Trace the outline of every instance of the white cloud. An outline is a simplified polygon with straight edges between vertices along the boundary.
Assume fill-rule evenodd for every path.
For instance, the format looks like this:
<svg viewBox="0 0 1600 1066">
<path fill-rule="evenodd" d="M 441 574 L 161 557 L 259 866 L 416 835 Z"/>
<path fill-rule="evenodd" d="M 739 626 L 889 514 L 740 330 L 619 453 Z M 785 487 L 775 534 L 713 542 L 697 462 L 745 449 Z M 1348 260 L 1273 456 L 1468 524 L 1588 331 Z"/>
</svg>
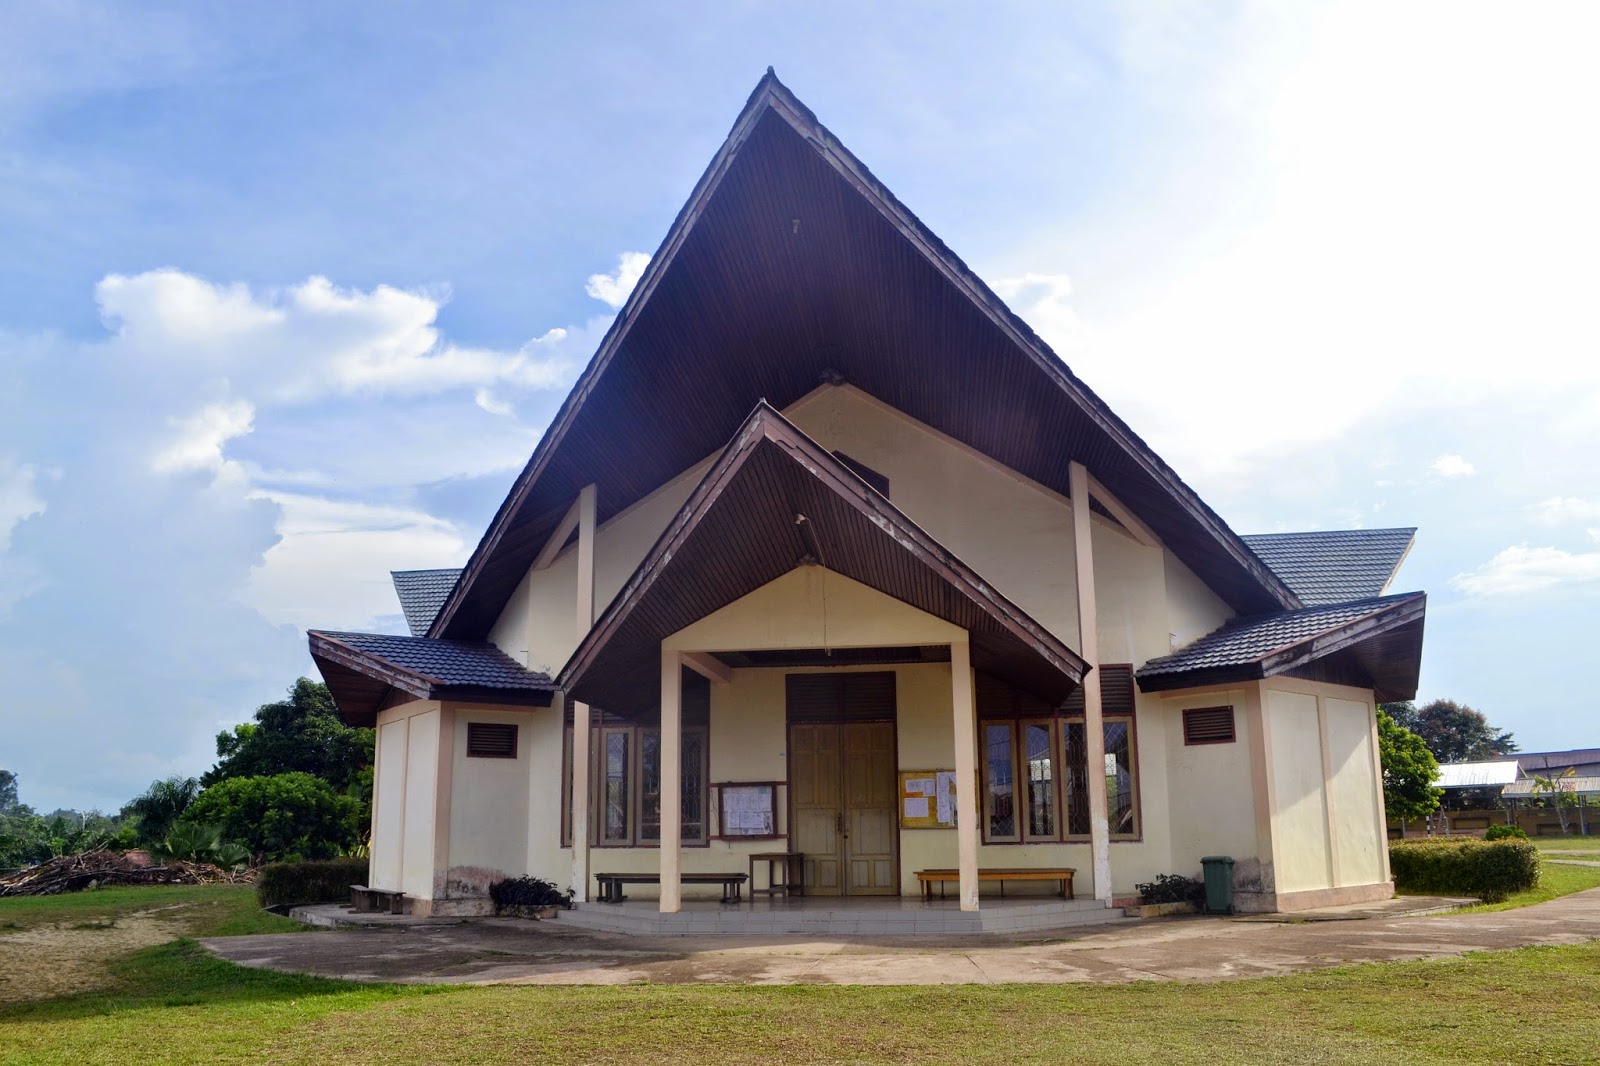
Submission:
<svg viewBox="0 0 1600 1066">
<path fill-rule="evenodd" d="M 37 491 L 38 469 L 33 465 L 21 463 L 17 458 L 0 455 L 0 553 L 9 549 L 12 534 L 18 525 L 27 519 L 45 513 L 46 503 Z"/>
<path fill-rule="evenodd" d="M 606 304 L 613 309 L 620 309 L 626 301 L 648 265 L 651 257 L 645 253 L 635 252 L 625 252 L 620 255 L 617 270 L 610 274 L 601 273 L 592 275 L 586 280 L 585 291 L 589 296 Z"/>
<path fill-rule="evenodd" d="M 1506 548 L 1486 563 L 1472 571 L 1456 575 L 1449 580 L 1451 585 L 1468 596 L 1482 597 L 1526 595 L 1560 587 L 1600 582 L 1600 552 L 1569 552 L 1553 547 L 1531 547 L 1519 545 Z"/>
<path fill-rule="evenodd" d="M 459 566 L 469 547 L 457 526 L 418 509 L 339 501 L 288 493 L 256 492 L 254 498 L 270 500 L 282 510 L 276 526 L 279 539 L 252 571 L 242 599 L 273 623 L 307 627 L 360 629 L 372 626 L 377 618 L 398 612 L 388 571 L 395 569 Z"/>
<path fill-rule="evenodd" d="M 1454 453 L 1446 453 L 1437 457 L 1430 463 L 1429 468 L 1433 473 L 1446 479 L 1454 479 L 1473 476 L 1478 472 L 1473 464 L 1461 455 Z"/>
<path fill-rule="evenodd" d="M 1563 497 L 1557 496 L 1543 500 L 1533 508 L 1536 519 L 1544 524 L 1551 525 L 1600 520 L 1600 501 L 1586 499 L 1578 497 Z"/>
<path fill-rule="evenodd" d="M 176 437 L 154 455 L 151 464 L 155 472 L 168 474 L 201 471 L 221 474 L 227 464 L 222 447 L 230 440 L 249 434 L 254 428 L 254 407 L 246 401 L 231 401 L 208 405 L 192 416 L 168 420 L 176 430 Z"/>
<path fill-rule="evenodd" d="M 474 392 L 474 401 L 478 407 L 488 413 L 501 416 L 511 416 L 514 412 L 513 407 L 508 403 L 498 400 L 489 389 L 481 388 Z"/>
<path fill-rule="evenodd" d="M 301 284 L 256 292 L 241 284 L 219 284 L 166 268 L 133 276 L 111 275 L 101 281 L 96 293 L 103 320 L 118 336 L 110 346 L 113 357 L 141 363 L 187 364 L 227 380 L 235 392 L 258 404 L 301 404 L 336 395 L 415 395 L 499 385 L 519 389 L 552 389 L 565 382 L 574 361 L 568 351 L 569 330 L 556 327 L 512 352 L 461 346 L 446 340 L 436 327 L 437 316 L 448 299 L 448 291 L 405 290 L 382 284 L 368 291 L 338 288 L 326 278 L 314 276 Z"/>
</svg>

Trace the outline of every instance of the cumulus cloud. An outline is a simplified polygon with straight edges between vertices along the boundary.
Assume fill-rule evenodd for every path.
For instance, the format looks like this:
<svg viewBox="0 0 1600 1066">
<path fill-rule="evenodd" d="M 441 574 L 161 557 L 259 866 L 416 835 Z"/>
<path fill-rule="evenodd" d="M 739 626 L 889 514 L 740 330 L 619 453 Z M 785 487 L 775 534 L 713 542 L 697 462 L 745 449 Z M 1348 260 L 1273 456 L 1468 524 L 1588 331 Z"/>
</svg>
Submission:
<svg viewBox="0 0 1600 1066">
<path fill-rule="evenodd" d="M 12 533 L 20 523 L 27 519 L 44 513 L 47 504 L 37 491 L 39 471 L 34 465 L 21 463 L 15 456 L 0 455 L 0 552 L 6 551 L 10 546 Z"/>
<path fill-rule="evenodd" d="M 1494 597 L 1526 595 L 1563 587 L 1590 585 L 1600 581 L 1600 552 L 1570 552 L 1553 547 L 1533 547 L 1517 545 L 1505 549 L 1474 570 L 1450 578 L 1451 586 L 1470 597 Z"/>
<path fill-rule="evenodd" d="M 592 275 L 586 280 L 585 291 L 589 296 L 606 304 L 613 309 L 620 309 L 626 301 L 650 262 L 650 255 L 638 252 L 625 252 L 620 255 L 617 269 L 610 274 L 600 273 Z"/>
<path fill-rule="evenodd" d="M 458 526 L 415 508 L 378 505 L 278 492 L 255 492 L 281 509 L 276 529 L 280 538 L 252 571 L 243 599 L 274 624 L 291 624 L 301 628 L 368 628 L 379 618 L 397 612 L 389 570 L 460 565 L 468 544 Z"/>
<path fill-rule="evenodd" d="M 1462 455 L 1454 453 L 1447 453 L 1438 456 L 1429 465 L 1429 469 L 1435 474 L 1446 479 L 1454 479 L 1473 476 L 1477 473 L 1475 466 Z"/>
<path fill-rule="evenodd" d="M 229 440 L 251 433 L 254 426 L 254 407 L 244 400 L 209 404 L 190 417 L 170 419 L 176 435 L 153 456 L 151 466 L 155 472 L 164 474 L 205 471 L 221 475 L 227 463 L 222 449 Z"/>
<path fill-rule="evenodd" d="M 1558 525 L 1570 523 L 1600 520 L 1600 500 L 1591 500 L 1579 497 L 1565 496 L 1549 497 L 1535 505 L 1533 511 L 1537 520 L 1548 525 Z"/>
</svg>

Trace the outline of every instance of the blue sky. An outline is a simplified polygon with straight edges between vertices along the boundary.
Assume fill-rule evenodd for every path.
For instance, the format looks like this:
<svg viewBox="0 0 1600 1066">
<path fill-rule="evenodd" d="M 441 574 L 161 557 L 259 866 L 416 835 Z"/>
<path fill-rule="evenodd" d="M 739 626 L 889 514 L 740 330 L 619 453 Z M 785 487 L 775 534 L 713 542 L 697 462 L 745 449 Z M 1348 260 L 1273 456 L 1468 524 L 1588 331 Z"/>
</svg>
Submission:
<svg viewBox="0 0 1600 1066">
<path fill-rule="evenodd" d="M 1600 282 L 1600 150 L 1592 136 L 1594 15 L 1579 6 L 1542 5 L 1509 18 L 1491 5 L 582 5 L 121 5 L 0 1 L 0 427 L 0 762 L 18 772 L 25 802 L 115 808 L 155 777 L 209 766 L 214 736 L 309 671 L 303 627 L 400 629 L 389 568 L 459 565 L 767 64 L 1242 532 L 1391 525 L 1422 527 L 1398 585 L 1431 593 L 1422 697 L 1449 696 L 1482 708 L 1530 749 L 1600 744 L 1587 684 L 1600 606 L 1600 333 L 1589 310 Z"/>
</svg>

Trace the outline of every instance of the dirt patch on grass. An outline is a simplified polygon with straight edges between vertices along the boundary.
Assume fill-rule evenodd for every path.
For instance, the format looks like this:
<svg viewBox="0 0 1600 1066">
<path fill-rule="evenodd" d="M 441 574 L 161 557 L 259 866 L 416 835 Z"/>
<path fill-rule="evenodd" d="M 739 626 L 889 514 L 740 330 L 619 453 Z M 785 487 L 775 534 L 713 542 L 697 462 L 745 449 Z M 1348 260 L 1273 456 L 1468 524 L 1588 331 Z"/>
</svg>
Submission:
<svg viewBox="0 0 1600 1066">
<path fill-rule="evenodd" d="M 92 920 L 76 918 L 15 928 L 0 923 L 0 1005 L 53 998 L 102 988 L 110 984 L 109 962 L 126 953 L 174 939 L 173 912 L 184 908 L 164 907 Z"/>
</svg>

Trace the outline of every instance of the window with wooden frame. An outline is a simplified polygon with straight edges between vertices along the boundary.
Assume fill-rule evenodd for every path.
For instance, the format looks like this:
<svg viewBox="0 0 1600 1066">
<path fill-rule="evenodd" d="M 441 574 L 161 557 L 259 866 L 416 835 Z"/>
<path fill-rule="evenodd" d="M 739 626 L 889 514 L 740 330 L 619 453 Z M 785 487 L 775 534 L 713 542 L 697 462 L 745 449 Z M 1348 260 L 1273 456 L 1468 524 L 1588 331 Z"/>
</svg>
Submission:
<svg viewBox="0 0 1600 1066">
<path fill-rule="evenodd" d="M 518 726 L 513 723 L 467 722 L 467 758 L 489 758 L 516 759 L 518 749 Z"/>
<path fill-rule="evenodd" d="M 590 778 L 589 833 L 591 845 L 599 847 L 657 847 L 660 839 L 661 809 L 661 747 L 659 721 L 628 721 L 595 709 L 590 736 Z M 686 674 L 684 681 L 680 762 L 682 796 L 680 824 L 683 844 L 692 846 L 709 844 L 709 683 L 697 674 Z M 561 796 L 561 845 L 572 845 L 571 821 L 573 724 L 569 714 L 564 739 Z"/>
<path fill-rule="evenodd" d="M 1081 693 L 1060 708 L 1053 708 L 993 678 L 979 675 L 978 690 L 983 787 L 983 838 L 986 843 L 1075 842 L 1089 838 L 1088 789 L 1101 786 L 1106 790 L 1109 828 L 1113 840 L 1140 839 L 1136 733 L 1131 666 L 1101 666 L 1105 761 L 1100 775 L 1089 773 Z"/>
<path fill-rule="evenodd" d="M 1236 739 L 1234 707 L 1230 706 L 1186 709 L 1183 714 L 1184 745 L 1199 745 L 1233 743 Z"/>
</svg>

